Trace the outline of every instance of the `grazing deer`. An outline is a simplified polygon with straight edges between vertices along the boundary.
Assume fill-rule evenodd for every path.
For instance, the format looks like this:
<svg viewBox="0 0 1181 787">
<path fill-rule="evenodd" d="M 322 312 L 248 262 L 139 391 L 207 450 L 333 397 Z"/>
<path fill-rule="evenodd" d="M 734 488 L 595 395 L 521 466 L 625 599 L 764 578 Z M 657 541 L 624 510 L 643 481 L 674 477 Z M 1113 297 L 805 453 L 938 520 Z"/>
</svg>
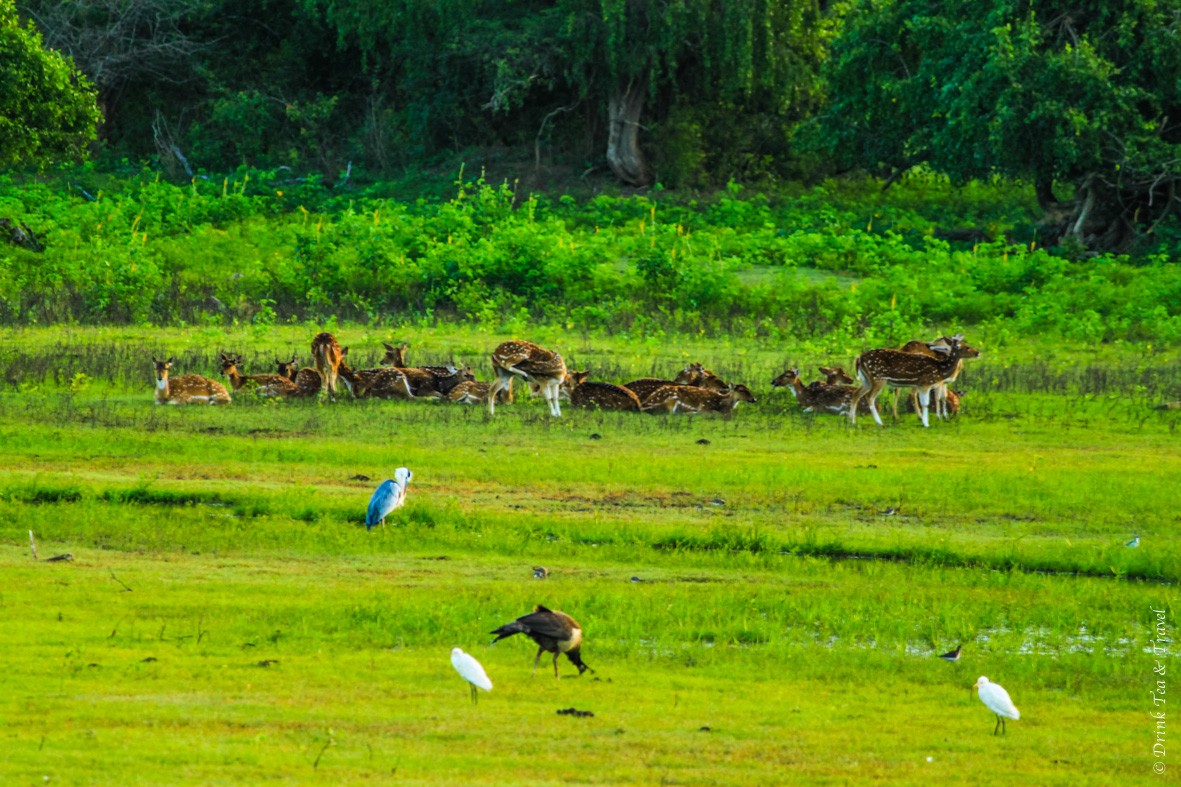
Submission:
<svg viewBox="0 0 1181 787">
<path fill-rule="evenodd" d="M 572 388 L 570 395 L 571 405 L 581 407 L 593 407 L 603 410 L 613 410 L 633 412 L 641 412 L 641 402 L 636 394 L 627 388 L 619 385 L 601 382 L 590 382 L 584 381 Z"/>
<path fill-rule="evenodd" d="M 155 394 L 155 404 L 169 404 L 173 405 L 192 404 L 227 404 L 231 402 L 231 398 L 225 387 L 220 383 L 200 375 L 188 374 L 170 378 L 170 370 L 175 358 L 171 357 L 164 362 L 152 357 L 155 368 L 156 385 Z"/>
<path fill-rule="evenodd" d="M 327 391 L 329 398 L 335 401 L 338 371 L 345 354 L 337 340 L 331 333 L 323 332 L 314 337 L 311 343 L 311 353 L 315 368 L 322 378 L 322 391 Z"/>
<path fill-rule="evenodd" d="M 979 357 L 979 351 L 964 343 L 962 333 L 928 346 L 939 356 L 933 357 L 890 349 L 876 349 L 862 354 L 857 360 L 856 371 L 861 384 L 855 393 L 849 411 L 851 423 L 855 423 L 857 403 L 867 396 L 870 411 L 878 425 L 883 425 L 876 407 L 876 399 L 886 385 L 917 388 L 921 408 L 921 419 L 924 427 L 929 427 L 928 404 L 931 389 L 958 374 L 963 359 Z"/>
<path fill-rule="evenodd" d="M 672 385 L 659 388 L 645 399 L 642 408 L 646 413 L 665 412 L 669 413 L 714 411 L 729 414 L 735 410 L 739 402 L 744 401 L 753 403 L 757 400 L 744 384 L 735 384 L 724 393 L 697 386 Z"/>
<path fill-rule="evenodd" d="M 790 368 L 772 381 L 772 387 L 787 387 L 805 412 L 825 412 L 835 414 L 843 414 L 847 411 L 857 386 L 824 383 L 817 381 L 807 386 L 803 385 L 797 369 Z M 840 374 L 831 374 L 828 379 L 839 379 L 844 372 L 837 367 Z M 863 412 L 867 412 L 864 402 L 861 404 Z"/>
<path fill-rule="evenodd" d="M 714 373 L 706 368 L 700 363 L 691 363 L 679 372 L 674 378 L 673 382 L 680 385 L 687 385 L 706 388 L 718 392 L 725 392 L 730 386 Z"/>
<path fill-rule="evenodd" d="M 675 381 L 656 378 L 638 378 L 622 385 L 628 389 L 635 393 L 642 403 L 646 402 L 647 398 L 655 391 L 665 386 L 676 385 Z"/>
<path fill-rule="evenodd" d="M 297 359 L 294 354 L 290 362 L 286 362 L 276 359 L 277 374 L 290 380 L 295 384 L 298 390 L 297 396 L 304 397 L 314 397 L 320 392 L 322 385 L 322 380 L 318 372 L 312 367 L 297 368 Z"/>
<path fill-rule="evenodd" d="M 290 398 L 299 396 L 299 391 L 295 384 L 290 379 L 275 374 L 241 375 L 236 367 L 241 363 L 241 358 L 221 353 L 221 371 L 229 378 L 232 388 L 237 391 L 248 385 L 261 396 L 268 397 L 286 397 Z"/>
<path fill-rule="evenodd" d="M 509 387 L 515 375 L 527 381 L 539 384 L 553 416 L 557 417 L 561 415 L 559 398 L 561 385 L 568 375 L 565 363 L 559 354 L 529 342 L 513 340 L 502 343 L 492 352 L 491 359 L 497 378 L 490 386 L 488 399 L 489 413 L 493 415 L 496 396 L 500 390 Z"/>
</svg>

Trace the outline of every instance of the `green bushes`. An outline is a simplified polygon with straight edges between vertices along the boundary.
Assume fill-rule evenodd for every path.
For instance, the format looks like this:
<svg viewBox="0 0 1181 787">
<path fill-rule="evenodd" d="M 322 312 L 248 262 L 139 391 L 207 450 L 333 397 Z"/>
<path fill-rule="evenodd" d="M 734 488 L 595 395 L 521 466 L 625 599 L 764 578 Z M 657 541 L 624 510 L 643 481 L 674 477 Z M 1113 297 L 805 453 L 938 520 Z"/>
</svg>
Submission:
<svg viewBox="0 0 1181 787">
<path fill-rule="evenodd" d="M 713 330 L 797 340 L 832 335 L 885 344 L 935 329 L 989 327 L 999 339 L 1038 334 L 1084 342 L 1149 339 L 1169 345 L 1181 341 L 1181 275 L 1164 252 L 1144 259 L 1108 256 L 1074 261 L 1027 242 L 956 244 L 935 238 L 938 227 L 966 223 L 974 212 L 988 217 L 988 233 L 1020 232 L 1029 217 L 1018 202 L 1003 216 L 997 194 L 1013 196 L 1004 186 L 953 191 L 923 178 L 884 197 L 870 186 L 829 183 L 800 193 L 746 195 L 736 184 L 708 203 L 680 202 L 660 192 L 634 197 L 524 198 L 508 186 L 461 180 L 452 199 L 397 200 L 362 194 L 336 195 L 313 180 L 291 182 L 286 172 L 240 171 L 229 177 L 172 185 L 145 171 L 118 180 L 74 173 L 94 184 L 87 191 L 64 181 L 0 182 L 0 215 L 17 215 L 43 235 L 49 248 L 41 255 L 5 246 L 0 253 L 0 322 L 42 322 L 215 324 L 338 317 L 376 323 L 445 318 L 500 326 L 526 319 L 591 330 Z"/>
</svg>

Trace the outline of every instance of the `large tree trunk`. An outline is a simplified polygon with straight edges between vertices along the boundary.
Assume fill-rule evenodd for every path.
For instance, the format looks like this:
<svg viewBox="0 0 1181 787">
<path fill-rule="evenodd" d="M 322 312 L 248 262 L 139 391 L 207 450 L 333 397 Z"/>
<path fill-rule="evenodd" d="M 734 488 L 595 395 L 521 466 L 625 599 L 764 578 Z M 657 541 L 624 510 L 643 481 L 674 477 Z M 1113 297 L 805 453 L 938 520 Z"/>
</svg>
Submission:
<svg viewBox="0 0 1181 787">
<path fill-rule="evenodd" d="M 627 87 L 612 94 L 608 99 L 609 125 L 607 160 L 612 172 L 624 183 L 635 186 L 645 186 L 651 184 L 651 173 L 639 145 L 640 118 L 643 108 L 647 85 L 641 80 L 630 83 Z"/>
<path fill-rule="evenodd" d="M 1038 197 L 1045 215 L 1042 224 L 1042 243 L 1047 245 L 1070 239 L 1088 249 L 1116 252 L 1126 251 L 1151 233 L 1159 222 L 1168 216 L 1181 213 L 1181 178 L 1159 175 L 1152 180 L 1129 177 L 1117 185 L 1096 173 L 1086 177 L 1076 188 L 1074 202 L 1058 202 L 1044 197 L 1052 194 L 1048 187 L 1038 183 Z"/>
</svg>

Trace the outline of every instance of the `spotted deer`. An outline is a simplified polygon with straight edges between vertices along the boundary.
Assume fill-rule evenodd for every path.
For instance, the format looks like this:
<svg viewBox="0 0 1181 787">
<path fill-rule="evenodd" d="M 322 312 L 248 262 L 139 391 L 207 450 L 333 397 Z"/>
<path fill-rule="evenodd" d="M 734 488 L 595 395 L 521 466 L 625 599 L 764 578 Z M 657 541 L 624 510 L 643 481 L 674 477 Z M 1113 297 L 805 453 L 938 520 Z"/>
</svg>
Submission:
<svg viewBox="0 0 1181 787">
<path fill-rule="evenodd" d="M 691 363 L 680 371 L 672 381 L 677 384 L 700 387 L 719 392 L 724 392 L 729 389 L 729 385 L 714 373 L 706 368 L 700 363 Z"/>
<path fill-rule="evenodd" d="M 294 354 L 288 363 L 276 358 L 277 374 L 292 381 L 298 390 L 297 397 L 314 397 L 320 392 L 322 385 L 322 379 L 316 369 L 308 367 L 298 368 L 297 359 Z"/>
<path fill-rule="evenodd" d="M 383 346 L 386 352 L 380 363 L 381 366 L 406 367 L 405 353 L 409 346 L 406 342 L 395 348 L 389 344 L 383 342 Z"/>
<path fill-rule="evenodd" d="M 552 415 L 558 418 L 561 414 L 559 398 L 561 386 L 567 375 L 566 364 L 559 354 L 529 342 L 513 340 L 500 344 L 491 355 L 492 364 L 497 377 L 490 386 L 488 398 L 489 413 L 493 415 L 496 396 L 500 390 L 508 388 L 516 375 L 528 382 L 534 382 L 540 385 Z"/>
<path fill-rule="evenodd" d="M 336 396 L 336 386 L 339 368 L 344 356 L 341 346 L 333 335 L 327 332 L 322 332 L 313 338 L 310 349 L 315 368 L 322 378 L 322 391 L 326 391 L 330 399 L 334 400 Z"/>
<path fill-rule="evenodd" d="M 594 408 L 602 410 L 609 410 L 633 412 L 641 412 L 641 402 L 635 393 L 623 386 L 602 382 L 584 381 L 571 388 L 570 397 L 572 406 Z"/>
<path fill-rule="evenodd" d="M 918 340 L 911 340 L 898 349 L 901 351 L 922 355 L 934 358 L 940 357 L 942 351 L 938 348 L 950 346 L 950 338 L 942 337 L 932 342 L 926 342 Z M 942 419 L 947 417 L 949 412 L 947 383 L 954 381 L 962 369 L 962 361 L 950 378 L 940 383 L 934 388 L 936 416 Z M 917 414 L 921 412 L 917 397 L 917 390 L 911 387 L 908 399 L 909 411 Z M 901 389 L 895 389 L 893 400 L 893 418 L 898 419 L 899 394 Z"/>
<path fill-rule="evenodd" d="M 790 368 L 772 381 L 772 387 L 787 387 L 799 404 L 804 412 L 823 412 L 835 414 L 843 414 L 847 411 L 857 386 L 834 383 L 825 383 L 817 381 L 805 386 L 800 379 L 798 369 Z M 840 374 L 830 374 L 828 379 L 839 380 L 844 372 L 837 367 Z M 868 411 L 862 402 L 862 412 Z"/>
<path fill-rule="evenodd" d="M 623 386 L 634 393 L 640 400 L 643 404 L 653 392 L 665 386 L 676 385 L 675 381 L 656 378 L 639 378 L 623 384 Z"/>
<path fill-rule="evenodd" d="M 483 404 L 487 402 L 491 383 L 472 380 L 461 382 L 447 393 L 446 397 L 451 403 L 470 404 Z M 498 403 L 504 404 L 510 401 L 511 388 L 500 390 L 497 395 Z"/>
<path fill-rule="evenodd" d="M 857 403 L 867 396 L 870 411 L 878 425 L 883 425 L 876 407 L 876 400 L 886 385 L 917 388 L 921 411 L 921 419 L 924 427 L 929 427 L 928 406 L 931 389 L 957 374 L 963 359 L 979 357 L 979 351 L 964 343 L 962 333 L 938 343 L 929 345 L 937 358 L 891 349 L 875 349 L 862 354 L 857 360 L 856 371 L 861 384 L 853 396 L 849 412 L 851 422 L 855 424 Z"/>
<path fill-rule="evenodd" d="M 170 377 L 170 371 L 175 358 L 171 357 L 164 362 L 153 357 L 156 383 L 155 394 L 155 404 L 185 405 L 190 404 L 227 404 L 231 402 L 230 395 L 222 384 L 206 377 L 194 374 L 188 374 Z"/>
<path fill-rule="evenodd" d="M 840 366 L 834 367 L 818 367 L 819 372 L 827 378 L 823 381 L 815 381 L 808 386 L 814 388 L 823 385 L 850 385 L 855 383 L 855 379 L 850 375 Z"/>
<path fill-rule="evenodd" d="M 744 401 L 753 403 L 757 400 L 744 384 L 735 384 L 724 393 L 697 386 L 672 385 L 659 388 L 645 399 L 642 408 L 646 412 L 654 413 L 663 412 L 673 413 L 682 412 L 690 413 L 708 411 L 714 411 L 728 414 L 734 411 L 740 402 Z"/>
<path fill-rule="evenodd" d="M 232 387 L 235 391 L 239 391 L 245 386 L 264 397 L 282 397 L 293 398 L 299 395 L 298 387 L 289 379 L 275 374 L 241 375 L 237 368 L 242 358 L 221 353 L 221 370 L 229 379 Z"/>
</svg>

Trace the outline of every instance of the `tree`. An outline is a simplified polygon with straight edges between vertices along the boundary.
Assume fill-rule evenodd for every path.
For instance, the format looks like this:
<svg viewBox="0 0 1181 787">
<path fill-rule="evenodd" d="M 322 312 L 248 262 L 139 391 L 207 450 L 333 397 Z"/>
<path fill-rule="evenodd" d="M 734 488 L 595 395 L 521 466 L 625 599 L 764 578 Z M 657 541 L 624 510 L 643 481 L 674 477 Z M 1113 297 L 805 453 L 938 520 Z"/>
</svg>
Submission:
<svg viewBox="0 0 1181 787">
<path fill-rule="evenodd" d="M 496 130 L 498 116 L 511 116 L 518 125 L 532 120 L 538 136 L 560 115 L 580 112 L 589 134 L 606 142 L 606 161 L 619 179 L 634 186 L 650 184 L 653 174 L 640 137 L 646 122 L 663 118 L 678 103 L 711 108 L 718 118 L 751 112 L 773 115 L 785 140 L 788 126 L 812 108 L 819 98 L 818 68 L 824 51 L 825 23 L 814 0 L 408 0 L 374 3 L 365 0 L 305 0 L 309 7 L 321 9 L 345 43 L 355 43 L 367 56 L 370 67 L 398 90 L 403 101 L 420 107 L 424 132 L 439 131 L 436 124 L 450 124 L 454 139 L 475 140 L 458 130 Z"/>
<path fill-rule="evenodd" d="M 13 0 L 0 0 L 0 166 L 42 165 L 53 160 L 82 157 L 87 143 L 95 139 L 97 124 L 101 118 L 90 83 L 77 70 L 70 59 L 55 51 L 44 48 L 41 37 L 31 25 L 22 26 L 17 16 Z"/>
<path fill-rule="evenodd" d="M 816 124 L 818 144 L 846 164 L 898 173 L 921 163 L 960 181 L 997 175 L 1023 179 L 1033 184 L 1052 239 L 1069 238 L 1095 248 L 1122 249 L 1169 217 L 1181 215 L 1181 39 L 1181 15 L 1176 3 L 1151 0 L 1019 0 L 885 1 L 866 0 L 846 18 L 845 32 L 835 43 L 826 74 L 831 102 Z M 1056 192 L 1061 184 L 1073 186 L 1073 200 L 1060 201 Z"/>
</svg>

